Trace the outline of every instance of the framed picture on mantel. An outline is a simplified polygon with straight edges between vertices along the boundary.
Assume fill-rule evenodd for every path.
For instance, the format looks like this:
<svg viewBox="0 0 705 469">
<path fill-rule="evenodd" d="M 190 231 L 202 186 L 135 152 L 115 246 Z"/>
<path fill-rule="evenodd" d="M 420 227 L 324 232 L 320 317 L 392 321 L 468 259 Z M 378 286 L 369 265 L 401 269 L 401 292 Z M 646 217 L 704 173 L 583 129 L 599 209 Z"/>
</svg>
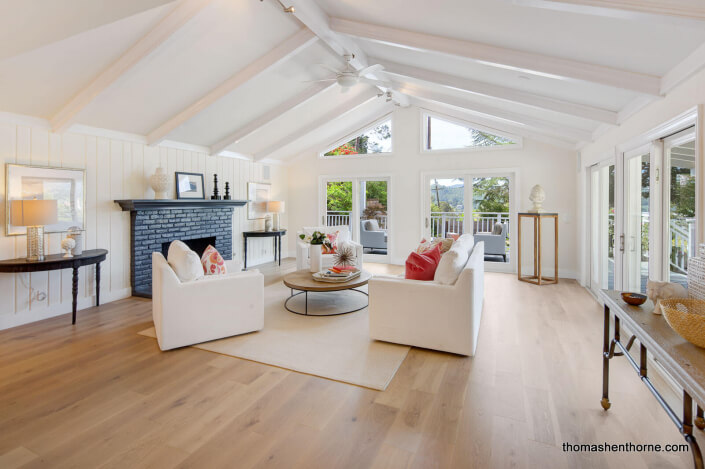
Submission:
<svg viewBox="0 0 705 469">
<path fill-rule="evenodd" d="M 205 199 L 204 178 L 203 174 L 197 173 L 175 172 L 175 183 L 177 199 Z"/>
</svg>

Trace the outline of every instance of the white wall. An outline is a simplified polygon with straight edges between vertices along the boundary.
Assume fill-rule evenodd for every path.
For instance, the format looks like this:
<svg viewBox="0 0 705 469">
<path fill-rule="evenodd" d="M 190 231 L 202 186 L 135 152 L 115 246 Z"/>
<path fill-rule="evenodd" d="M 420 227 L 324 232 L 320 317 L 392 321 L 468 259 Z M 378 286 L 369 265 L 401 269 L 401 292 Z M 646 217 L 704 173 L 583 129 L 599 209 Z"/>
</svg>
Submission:
<svg viewBox="0 0 705 469">
<path fill-rule="evenodd" d="M 212 192 L 213 173 L 218 173 L 221 195 L 226 181 L 230 182 L 232 198 L 246 199 L 247 181 L 271 182 L 275 200 L 286 200 L 287 169 L 281 166 L 270 166 L 270 180 L 264 179 L 265 165 L 245 160 L 209 156 L 202 152 L 163 147 L 151 147 L 140 142 L 140 138 L 102 132 L 103 136 L 67 133 L 63 135 L 51 133 L 43 120 L 3 114 L 0 118 L 0 162 L 86 169 L 86 217 L 85 248 L 104 248 L 110 250 L 101 270 L 101 302 L 107 302 L 130 296 L 129 212 L 122 212 L 113 199 L 153 198 L 154 194 L 146 180 L 160 164 L 172 175 L 176 171 L 204 172 L 207 196 Z M 9 327 L 69 312 L 71 308 L 71 270 L 25 274 L 0 274 L 0 330 Z M 26 256 L 26 236 L 5 236 L 5 167 L 0 172 L 0 218 L 2 225 L 0 240 L 0 260 Z M 242 230 L 263 228 L 263 221 L 247 221 L 246 207 L 237 207 L 233 219 L 233 257 L 242 261 Z M 79 309 L 89 307 L 94 303 L 93 268 L 81 268 L 79 287 Z M 250 240 L 249 265 L 273 260 L 272 240 Z M 46 235 L 48 253 L 60 253 L 60 242 L 64 234 Z M 45 301 L 30 301 L 30 288 L 48 293 Z M 286 213 L 281 221 L 286 227 Z"/>
<path fill-rule="evenodd" d="M 333 176 L 365 175 L 372 176 L 390 175 L 392 179 L 391 186 L 392 262 L 402 263 L 421 238 L 421 172 L 483 169 L 519 168 L 518 208 L 523 211 L 529 207 L 528 196 L 533 185 L 542 184 L 547 192 L 546 210 L 560 212 L 559 272 L 562 277 L 574 277 L 577 273 L 576 242 L 576 195 L 575 188 L 577 177 L 576 152 L 525 139 L 523 149 L 435 153 L 422 153 L 420 140 L 421 124 L 420 111 L 417 107 L 397 108 L 393 116 L 393 139 L 394 153 L 390 156 L 371 156 L 360 158 L 321 160 L 315 150 L 300 156 L 289 166 L 289 227 L 292 233 L 304 226 L 320 225 L 318 209 L 318 179 L 320 175 Z M 289 248 L 292 253 L 296 240 L 292 235 Z"/>
<path fill-rule="evenodd" d="M 584 286 L 588 278 L 588 267 L 587 222 L 586 171 L 591 165 L 616 155 L 617 146 L 635 142 L 643 135 L 689 110 L 697 105 L 705 104 L 705 68 L 673 90 L 665 97 L 652 103 L 628 119 L 621 125 L 608 132 L 591 144 L 581 150 L 581 173 L 577 185 L 579 214 L 578 219 L 579 245 L 581 249 L 579 258 L 580 280 Z M 698 152 L 696 158 L 700 159 L 702 170 L 704 166 L 702 162 L 705 155 L 705 119 L 699 117 Z M 701 243 L 705 233 L 700 233 Z M 698 223 L 702 227 L 702 219 Z M 700 116 L 703 115 L 701 106 Z M 702 178 L 702 171 L 698 177 Z"/>
</svg>

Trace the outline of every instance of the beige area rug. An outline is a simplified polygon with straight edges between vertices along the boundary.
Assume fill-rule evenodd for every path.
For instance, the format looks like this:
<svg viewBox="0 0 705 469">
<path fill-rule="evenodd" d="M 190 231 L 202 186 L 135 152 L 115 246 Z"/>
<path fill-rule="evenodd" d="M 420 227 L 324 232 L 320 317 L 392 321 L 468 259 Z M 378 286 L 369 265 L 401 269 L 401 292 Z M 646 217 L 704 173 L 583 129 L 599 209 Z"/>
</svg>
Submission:
<svg viewBox="0 0 705 469">
<path fill-rule="evenodd" d="M 302 316 L 288 312 L 284 307 L 284 302 L 291 292 L 280 282 L 265 287 L 265 325 L 262 331 L 218 340 L 196 345 L 195 348 L 246 359 L 335 380 L 379 390 L 385 390 L 408 353 L 411 347 L 370 340 L 368 325 L 368 309 L 345 315 L 324 317 Z M 336 307 L 338 311 L 353 309 L 366 302 L 366 297 L 360 293 L 348 292 L 309 294 L 309 313 L 326 311 Z M 303 311 L 304 295 L 300 295 L 288 303 L 294 309 Z M 156 337 L 153 327 L 138 333 L 150 337 Z"/>
</svg>

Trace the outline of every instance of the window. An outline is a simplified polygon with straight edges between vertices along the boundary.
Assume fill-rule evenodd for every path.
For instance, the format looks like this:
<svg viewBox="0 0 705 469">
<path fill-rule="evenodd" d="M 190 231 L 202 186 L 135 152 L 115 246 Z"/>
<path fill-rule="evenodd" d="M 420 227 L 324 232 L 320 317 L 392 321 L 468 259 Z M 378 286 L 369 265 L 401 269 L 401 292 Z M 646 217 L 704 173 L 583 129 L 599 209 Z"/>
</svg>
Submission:
<svg viewBox="0 0 705 469">
<path fill-rule="evenodd" d="M 508 147 L 513 145 L 517 145 L 520 141 L 519 137 L 510 136 L 505 134 L 501 135 L 496 131 L 490 131 L 479 126 L 473 127 L 459 122 L 455 122 L 434 116 L 426 114 L 423 116 L 424 130 L 424 151 L 476 148 L 499 147 Z"/>
<path fill-rule="evenodd" d="M 351 139 L 341 144 L 337 142 L 337 146 L 324 152 L 322 156 L 340 156 L 388 153 L 392 152 L 392 126 L 391 119 L 388 118 L 383 121 L 377 123 Z"/>
</svg>

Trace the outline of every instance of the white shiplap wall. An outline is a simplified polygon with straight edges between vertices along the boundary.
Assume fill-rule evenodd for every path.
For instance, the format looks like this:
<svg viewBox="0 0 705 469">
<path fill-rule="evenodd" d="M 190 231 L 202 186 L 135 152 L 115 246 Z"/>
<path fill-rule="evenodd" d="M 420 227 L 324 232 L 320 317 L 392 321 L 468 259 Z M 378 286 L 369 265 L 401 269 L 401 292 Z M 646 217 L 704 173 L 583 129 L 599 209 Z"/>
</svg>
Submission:
<svg viewBox="0 0 705 469">
<path fill-rule="evenodd" d="M 0 162 L 4 163 L 0 176 L 0 219 L 3 225 L 0 240 L 0 260 L 26 256 L 26 236 L 5 236 L 5 164 L 10 163 L 79 168 L 86 169 L 86 218 L 85 249 L 106 248 L 110 252 L 101 269 L 101 302 L 107 302 L 130 296 L 129 213 L 121 211 L 113 199 L 153 198 L 154 194 L 148 183 L 148 178 L 160 164 L 172 176 L 175 170 L 204 173 L 207 196 L 212 192 L 213 174 L 217 172 L 222 195 L 225 181 L 230 182 L 232 198 L 247 199 L 247 181 L 272 182 L 272 198 L 286 201 L 286 167 L 270 166 L 270 179 L 264 179 L 264 165 L 246 160 L 210 156 L 205 153 L 167 147 L 151 147 L 135 139 L 107 134 L 103 136 L 68 133 L 62 135 L 51 133 L 45 124 L 6 119 L 0 120 Z M 69 312 L 71 308 L 71 270 L 25 274 L 0 274 L 0 329 L 6 328 Z M 242 261 L 243 246 L 241 232 L 250 229 L 262 229 L 262 220 L 247 221 L 246 207 L 235 208 L 233 220 L 233 257 Z M 79 309 L 91 306 L 94 300 L 93 268 L 81 268 L 79 287 Z M 273 249 L 271 239 L 250 240 L 248 264 L 253 265 L 273 259 Z M 46 235 L 48 253 L 59 253 L 63 233 Z M 31 299 L 31 289 L 47 293 L 47 300 L 39 301 Z M 284 227 L 287 219 L 285 213 L 281 218 Z"/>
</svg>

